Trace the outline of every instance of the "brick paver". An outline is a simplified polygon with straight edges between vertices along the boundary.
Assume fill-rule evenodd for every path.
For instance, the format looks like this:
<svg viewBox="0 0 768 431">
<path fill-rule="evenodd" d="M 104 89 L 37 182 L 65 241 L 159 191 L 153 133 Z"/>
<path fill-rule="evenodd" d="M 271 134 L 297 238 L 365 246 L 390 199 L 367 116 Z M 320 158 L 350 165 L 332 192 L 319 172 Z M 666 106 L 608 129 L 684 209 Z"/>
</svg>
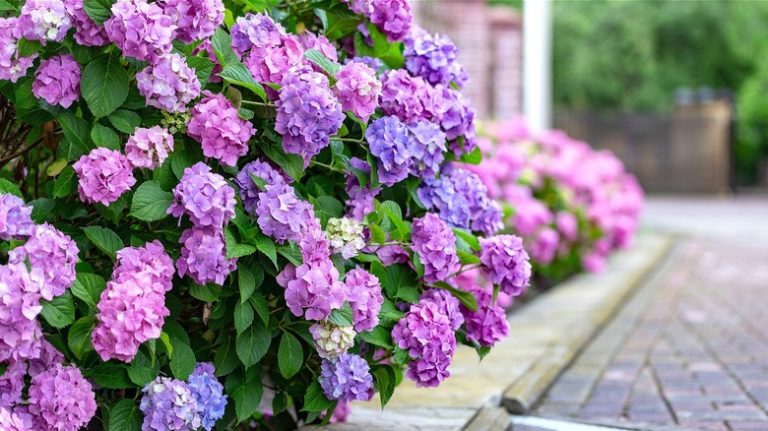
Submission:
<svg viewBox="0 0 768 431">
<path fill-rule="evenodd" d="M 677 426 L 695 430 L 768 430 L 768 243 L 740 237 L 730 241 L 722 237 L 693 236 L 679 240 L 675 250 L 618 315 L 595 339 L 554 384 L 536 410 L 539 416 L 569 418 L 599 423 L 666 426 Z"/>
</svg>

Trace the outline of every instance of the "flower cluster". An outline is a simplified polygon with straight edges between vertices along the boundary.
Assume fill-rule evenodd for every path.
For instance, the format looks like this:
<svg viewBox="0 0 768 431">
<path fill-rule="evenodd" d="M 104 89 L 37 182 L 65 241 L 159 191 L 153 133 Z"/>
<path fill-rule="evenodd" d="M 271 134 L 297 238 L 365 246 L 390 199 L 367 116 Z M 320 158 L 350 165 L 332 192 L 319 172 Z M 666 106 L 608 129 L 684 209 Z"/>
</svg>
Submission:
<svg viewBox="0 0 768 431">
<path fill-rule="evenodd" d="M 224 19 L 224 6 L 222 0 L 160 0 L 159 3 L 163 9 L 166 15 L 171 16 L 173 20 L 173 24 L 177 27 L 175 38 L 185 43 L 191 43 L 197 40 L 203 40 L 213 35 L 217 27 L 223 23 Z"/>
<path fill-rule="evenodd" d="M 257 159 L 245 165 L 235 178 L 235 182 L 239 189 L 239 194 L 242 201 L 244 209 L 249 213 L 254 214 L 259 201 L 259 197 L 263 190 L 253 177 L 257 178 L 263 182 L 263 187 L 271 187 L 279 185 L 287 185 L 288 181 L 287 177 L 270 164 L 266 162 Z"/>
<path fill-rule="evenodd" d="M 168 213 L 176 217 L 187 215 L 195 226 L 202 227 L 222 228 L 235 214 L 235 194 L 234 190 L 221 175 L 212 172 L 210 167 L 201 162 L 185 169 L 179 184 L 173 191 L 174 200 L 172 205 L 168 208 Z"/>
<path fill-rule="evenodd" d="M 361 221 L 374 210 L 374 199 L 381 192 L 381 187 L 369 187 L 367 183 L 361 184 L 358 174 L 366 177 L 370 175 L 371 169 L 370 165 L 365 161 L 355 157 L 349 160 L 350 168 L 356 171 L 351 171 L 346 173 L 345 190 L 348 196 L 347 205 L 348 208 L 347 215 L 352 218 Z"/>
<path fill-rule="evenodd" d="M 16 196 L 9 194 L 0 194 L 0 239 L 4 240 L 8 240 L 29 235 L 32 231 L 33 227 L 33 222 L 31 218 L 32 208 L 24 204 L 23 200 Z"/>
<path fill-rule="evenodd" d="M 117 150 L 111 150 L 104 147 L 100 147 L 93 150 L 88 155 L 83 155 L 73 166 L 79 180 L 78 187 L 80 200 L 86 203 L 100 203 L 107 206 L 116 201 L 126 192 L 131 189 L 136 182 L 132 172 L 132 166 L 129 160 Z"/>
<path fill-rule="evenodd" d="M 77 367 L 57 364 L 32 377 L 28 394 L 29 413 L 33 415 L 38 429 L 46 431 L 76 431 L 88 424 L 96 411 L 95 396 L 91 384 L 85 380 Z"/>
<path fill-rule="evenodd" d="M 330 323 L 315 323 L 309 329 L 313 339 L 316 350 L 321 358 L 333 360 L 342 355 L 354 345 L 354 340 L 356 333 L 352 327 L 348 326 L 337 326 Z"/>
<path fill-rule="evenodd" d="M 0 18 L 0 79 L 5 80 L 9 80 L 15 84 L 22 77 L 26 75 L 28 69 L 32 66 L 35 59 L 39 55 L 36 53 L 23 57 L 19 51 L 18 43 L 22 37 L 19 18 Z"/>
<path fill-rule="evenodd" d="M 35 96 L 46 101 L 49 105 L 59 105 L 64 108 L 68 108 L 79 98 L 80 88 L 80 67 L 76 60 L 70 55 L 66 54 L 52 57 L 46 60 L 42 60 L 36 74 L 32 89 Z"/>
<path fill-rule="evenodd" d="M 61 42 L 64 38 L 72 25 L 71 19 L 62 0 L 27 0 L 21 10 L 18 23 L 20 29 L 24 38 L 38 41 L 44 44 L 49 41 Z"/>
<path fill-rule="evenodd" d="M 423 218 L 414 219 L 412 230 L 413 249 L 417 254 L 424 269 L 424 280 L 430 283 L 447 280 L 459 269 L 460 265 L 455 246 L 456 238 L 449 226 L 434 213 L 427 213 Z"/>
<path fill-rule="evenodd" d="M 158 59 L 136 75 L 137 84 L 140 94 L 145 97 L 147 105 L 170 112 L 186 111 L 186 105 L 200 95 L 201 86 L 194 70 L 188 66 L 184 58 L 177 54 L 168 54 Z"/>
<path fill-rule="evenodd" d="M 111 17 L 104 24 L 109 40 L 115 44 L 120 49 L 124 56 L 132 57 L 144 61 L 153 61 L 167 54 L 171 51 L 173 39 L 177 28 L 173 23 L 173 18 L 165 13 L 163 9 L 156 3 L 149 3 L 145 0 L 119 0 L 111 6 Z"/>
<path fill-rule="evenodd" d="M 431 34 L 419 27 L 414 27 L 404 41 L 405 48 L 404 53 L 406 69 L 415 76 L 421 76 L 433 85 L 438 84 L 448 85 L 454 83 L 461 87 L 465 84 L 468 78 L 463 66 L 457 62 L 458 51 L 455 45 L 445 36 Z"/>
<path fill-rule="evenodd" d="M 375 71 L 366 64 L 359 62 L 351 61 L 341 68 L 341 69 L 336 75 L 336 83 L 333 88 L 338 97 L 343 110 L 352 112 L 359 118 L 365 121 L 372 115 L 378 105 L 378 100 L 382 87 L 381 83 L 376 77 Z"/>
<path fill-rule="evenodd" d="M 371 330 L 378 325 L 379 321 L 378 317 L 383 301 L 382 291 L 379 279 L 364 269 L 358 267 L 350 271 L 346 274 L 345 283 L 348 290 L 348 299 L 353 313 L 352 317 L 354 328 L 357 332 L 363 332 Z"/>
<path fill-rule="evenodd" d="M 481 239 L 481 254 L 480 259 L 484 269 L 488 274 L 493 283 L 499 285 L 502 292 L 514 296 L 522 294 L 528 286 L 531 275 L 531 268 L 528 255 L 524 248 L 522 239 L 512 235 L 500 235 L 485 239 Z"/>
<path fill-rule="evenodd" d="M 464 290 L 467 290 L 473 294 L 477 301 L 477 310 L 473 311 L 469 309 L 465 306 L 461 304 L 461 312 L 464 318 L 464 327 L 468 341 L 477 343 L 482 346 L 492 346 L 496 343 L 504 339 L 508 334 L 508 325 L 505 311 L 498 301 L 494 301 L 492 292 L 473 283 L 468 286 L 462 286 Z"/>
<path fill-rule="evenodd" d="M 205 90 L 203 99 L 195 105 L 191 112 L 193 117 L 189 123 L 187 133 L 201 144 L 204 155 L 218 160 L 224 165 L 233 166 L 237 164 L 237 159 L 248 152 L 248 141 L 257 133 L 251 123 L 239 118 L 237 109 L 221 94 L 214 94 Z"/>
<path fill-rule="evenodd" d="M 102 46 L 108 44 L 109 40 L 106 31 L 104 27 L 94 22 L 86 12 L 84 6 L 84 0 L 64 0 L 65 5 L 67 12 L 72 20 L 72 24 L 75 30 L 74 37 L 75 41 L 80 45 L 87 46 Z"/>
<path fill-rule="evenodd" d="M 125 155 L 134 168 L 145 168 L 154 169 L 162 165 L 174 148 L 174 137 L 167 130 L 159 126 L 155 126 L 150 128 L 139 128 L 135 129 L 133 134 L 127 140 L 125 146 Z"/>
<path fill-rule="evenodd" d="M 343 258 L 349 259 L 357 255 L 360 250 L 366 246 L 363 236 L 363 225 L 355 219 L 345 217 L 343 218 L 332 218 L 328 220 L 325 232 L 333 253 L 340 253 Z"/>
<path fill-rule="evenodd" d="M 321 366 L 320 383 L 324 393 L 329 399 L 344 401 L 360 400 L 364 401 L 370 399 L 370 392 L 373 386 L 373 379 L 370 372 L 368 363 L 361 356 L 345 353 L 333 360 L 324 359 Z"/>
</svg>

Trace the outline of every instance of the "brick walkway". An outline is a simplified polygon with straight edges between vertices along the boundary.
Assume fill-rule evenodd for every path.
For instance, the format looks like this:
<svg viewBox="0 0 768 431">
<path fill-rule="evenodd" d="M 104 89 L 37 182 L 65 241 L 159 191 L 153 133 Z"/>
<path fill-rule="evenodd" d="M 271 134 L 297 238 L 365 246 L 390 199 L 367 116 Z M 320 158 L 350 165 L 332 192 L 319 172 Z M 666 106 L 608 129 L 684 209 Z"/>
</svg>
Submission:
<svg viewBox="0 0 768 431">
<path fill-rule="evenodd" d="M 617 317 L 594 340 L 556 382 L 534 413 L 543 417 L 566 418 L 608 425 L 631 425 L 644 429 L 741 430 L 768 430 L 768 263 L 768 242 L 741 236 L 695 234 L 681 239 L 669 257 L 627 304 Z M 732 219 L 720 222 L 739 224 Z"/>
</svg>

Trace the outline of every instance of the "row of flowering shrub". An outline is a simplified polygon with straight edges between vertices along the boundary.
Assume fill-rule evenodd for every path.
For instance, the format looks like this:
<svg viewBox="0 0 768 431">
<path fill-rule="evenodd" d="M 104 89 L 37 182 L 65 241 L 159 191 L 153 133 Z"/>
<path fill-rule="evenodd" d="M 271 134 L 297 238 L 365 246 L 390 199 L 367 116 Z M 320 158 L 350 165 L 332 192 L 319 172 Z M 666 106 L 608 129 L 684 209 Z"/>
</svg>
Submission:
<svg viewBox="0 0 768 431">
<path fill-rule="evenodd" d="M 5 99 L 0 128 L 7 139 L 0 151 L 0 256 L 0 430 L 206 430 L 257 425 L 278 430 L 343 417 L 347 401 L 369 399 L 377 392 L 384 405 L 404 377 L 430 388 L 446 380 L 457 344 L 473 346 L 481 356 L 508 333 L 503 306 L 527 287 L 532 270 L 520 237 L 495 234 L 502 226 L 502 212 L 479 177 L 462 165 L 480 163 L 471 108 L 459 91 L 467 79 L 451 42 L 414 26 L 408 0 L 26 0 L 0 0 L 0 91 Z M 480 269 L 495 287 L 483 290 L 466 273 Z"/>
<path fill-rule="evenodd" d="M 481 164 L 467 167 L 479 176 L 487 187 L 491 197 L 505 203 L 510 215 L 504 222 L 511 232 L 524 238 L 537 278 L 541 283 L 548 284 L 580 271 L 599 272 L 605 265 L 606 259 L 613 251 L 630 246 L 637 229 L 643 201 L 643 192 L 634 176 L 628 173 L 619 159 L 607 150 L 594 150 L 587 143 L 573 139 L 561 131 L 549 131 L 536 135 L 530 133 L 522 120 L 486 124 L 478 141 L 485 157 Z"/>
</svg>

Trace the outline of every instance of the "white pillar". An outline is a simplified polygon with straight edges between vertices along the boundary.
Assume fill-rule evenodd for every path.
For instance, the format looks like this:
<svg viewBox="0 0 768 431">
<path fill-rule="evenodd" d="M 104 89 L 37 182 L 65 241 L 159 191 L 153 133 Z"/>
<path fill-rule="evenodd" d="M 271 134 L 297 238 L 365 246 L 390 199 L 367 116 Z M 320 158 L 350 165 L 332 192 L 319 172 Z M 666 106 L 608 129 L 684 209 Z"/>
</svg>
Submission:
<svg viewBox="0 0 768 431">
<path fill-rule="evenodd" d="M 523 13 L 523 102 L 524 112 L 530 130 L 535 133 L 551 128 L 551 10 L 551 0 L 524 0 Z"/>
</svg>

